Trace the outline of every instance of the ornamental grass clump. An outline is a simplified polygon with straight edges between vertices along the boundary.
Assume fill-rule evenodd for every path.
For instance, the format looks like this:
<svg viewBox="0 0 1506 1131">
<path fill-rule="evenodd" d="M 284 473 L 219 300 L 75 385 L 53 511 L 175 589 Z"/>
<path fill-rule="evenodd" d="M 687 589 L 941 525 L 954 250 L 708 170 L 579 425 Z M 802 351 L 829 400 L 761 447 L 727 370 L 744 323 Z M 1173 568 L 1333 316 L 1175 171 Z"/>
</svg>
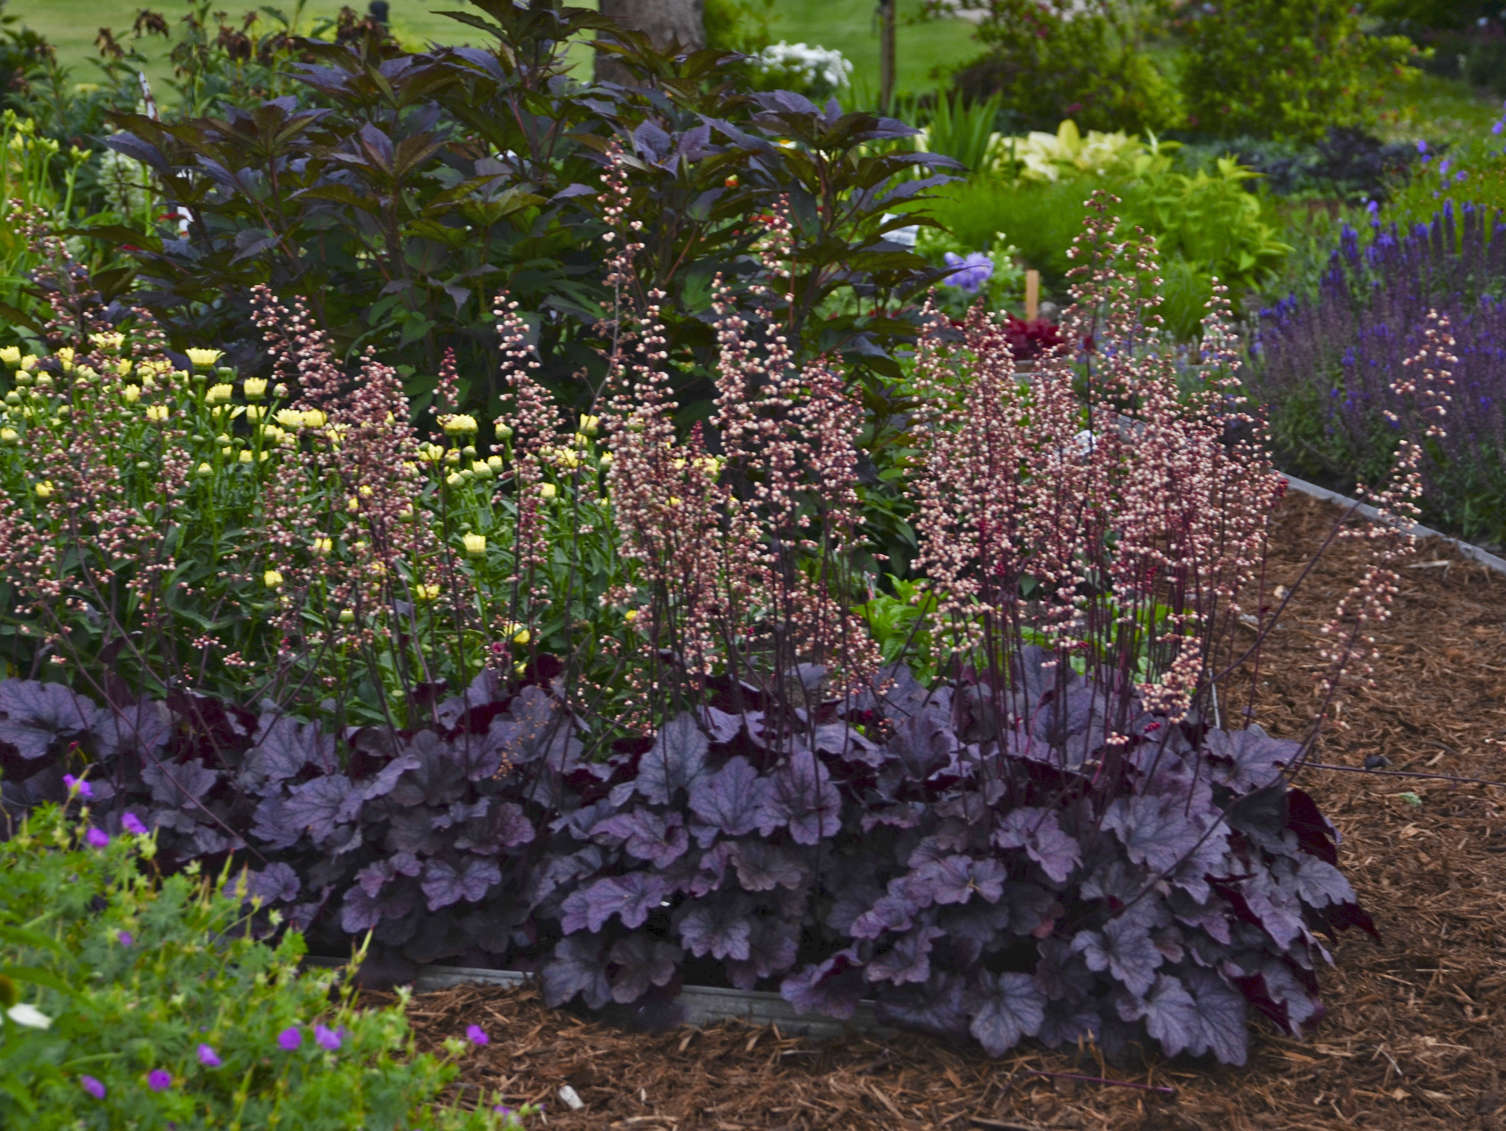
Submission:
<svg viewBox="0 0 1506 1131">
<path fill-rule="evenodd" d="M 1357 480 L 1376 481 L 1391 464 L 1404 440 L 1421 446 L 1422 520 L 1468 539 L 1498 546 L 1506 542 L 1506 296 L 1501 281 L 1506 275 L 1506 225 L 1498 213 L 1470 205 L 1446 206 L 1431 221 L 1404 232 L 1375 220 L 1366 238 L 1347 226 L 1315 296 L 1306 301 L 1291 296 L 1262 312 L 1250 382 L 1251 395 L 1265 403 L 1276 449 L 1285 466 L 1347 492 Z M 1447 435 L 1429 435 L 1433 409 L 1393 379 L 1428 340 L 1433 310 L 1446 317 L 1454 342 Z"/>
</svg>

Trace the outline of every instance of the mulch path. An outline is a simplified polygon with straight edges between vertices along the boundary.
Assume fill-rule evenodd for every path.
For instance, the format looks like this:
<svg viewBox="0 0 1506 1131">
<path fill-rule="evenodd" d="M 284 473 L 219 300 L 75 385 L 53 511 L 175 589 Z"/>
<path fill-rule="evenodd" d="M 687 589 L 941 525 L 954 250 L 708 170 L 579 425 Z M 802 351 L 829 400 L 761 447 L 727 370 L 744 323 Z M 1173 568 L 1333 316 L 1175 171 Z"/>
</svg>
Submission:
<svg viewBox="0 0 1506 1131">
<path fill-rule="evenodd" d="M 1132 1067 L 1099 1065 L 1091 1056 L 1029 1050 L 999 1060 L 931 1038 L 817 1040 L 736 1024 L 653 1033 L 632 1032 L 546 1008 L 532 989 L 457 988 L 414 996 L 408 1013 L 421 1047 L 429 1048 L 479 1022 L 492 1040 L 462 1060 L 462 1085 L 501 1089 L 512 1102 L 543 1101 L 547 1127 L 565 1129 L 941 1128 L 1217 1131 L 1376 1128 L 1494 1131 L 1506 1125 L 1506 787 L 1428 778 L 1310 768 L 1301 783 L 1342 831 L 1341 865 L 1379 925 L 1380 942 L 1352 930 L 1339 939 L 1322 986 L 1329 1013 L 1308 1040 L 1294 1040 L 1257 1027 L 1249 1064 L 1241 1070 L 1154 1057 Z M 1389 771 L 1506 780 L 1506 578 L 1458 557 L 1445 542 L 1429 541 L 1403 573 L 1393 619 L 1377 631 L 1376 688 L 1349 690 L 1314 757 L 1325 764 L 1361 768 L 1367 755 L 1384 754 Z M 1314 710 L 1317 629 L 1359 573 L 1357 545 L 1344 541 L 1333 546 L 1268 640 L 1257 719 L 1274 733 L 1297 737 Z M 1271 578 L 1292 581 L 1340 512 L 1294 493 L 1281 504 Z M 568 1083 L 586 1106 L 571 1112 L 556 1094 Z"/>
</svg>

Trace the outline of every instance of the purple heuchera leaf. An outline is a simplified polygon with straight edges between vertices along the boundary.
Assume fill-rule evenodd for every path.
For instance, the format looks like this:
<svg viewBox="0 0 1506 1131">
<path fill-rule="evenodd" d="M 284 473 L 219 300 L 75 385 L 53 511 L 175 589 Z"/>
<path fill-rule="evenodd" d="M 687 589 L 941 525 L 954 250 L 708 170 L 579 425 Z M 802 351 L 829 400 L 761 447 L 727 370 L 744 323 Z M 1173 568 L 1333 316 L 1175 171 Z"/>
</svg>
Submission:
<svg viewBox="0 0 1506 1131">
<path fill-rule="evenodd" d="M 1143 1017 L 1148 1034 L 1160 1043 L 1167 1055 L 1176 1056 L 1185 1052 L 1195 1056 L 1211 1053 L 1223 1064 L 1244 1065 L 1247 1054 L 1246 1004 L 1243 996 L 1210 971 L 1192 967 L 1180 979 L 1163 974 L 1158 976 L 1153 993 L 1137 1006 L 1127 1010 L 1121 1005 L 1120 1014 L 1127 1020 Z"/>
<path fill-rule="evenodd" d="M 458 902 L 478 903 L 501 878 L 500 869 L 494 859 L 467 855 L 453 864 L 446 860 L 431 860 L 426 863 L 420 884 L 431 912 Z"/>
<path fill-rule="evenodd" d="M 848 932 L 856 939 L 878 939 L 885 931 L 906 931 L 913 926 L 913 917 L 930 904 L 930 899 L 916 899 L 909 895 L 903 881 L 895 881 L 891 886 L 891 890 L 880 898 L 867 910 L 858 915 L 851 924 Z"/>
<path fill-rule="evenodd" d="M 652 863 L 656 868 L 666 868 L 687 851 L 689 839 L 680 813 L 663 814 L 640 806 L 596 823 L 591 830 L 591 837 L 599 842 L 620 844 L 632 857 Z"/>
<path fill-rule="evenodd" d="M 279 715 L 267 719 L 260 728 L 255 744 L 247 754 L 245 769 L 251 776 L 274 782 L 296 778 L 309 766 L 327 773 L 339 768 L 332 736 L 322 735 L 316 726 Z"/>
<path fill-rule="evenodd" d="M 656 736 L 652 748 L 642 756 L 636 783 L 636 792 L 653 802 L 666 805 L 678 790 L 690 788 L 704 770 L 709 742 L 692 715 L 683 714 L 666 722 Z"/>
<path fill-rule="evenodd" d="M 1142 902 L 1129 912 L 1109 920 L 1101 930 L 1085 930 L 1077 932 L 1071 943 L 1072 950 L 1081 954 L 1089 969 L 1098 972 L 1107 971 L 1134 995 L 1143 996 L 1154 983 L 1157 969 L 1161 966 L 1164 956 L 1151 936 L 1152 923 L 1145 911 L 1149 904 Z"/>
<path fill-rule="evenodd" d="M 1131 861 L 1157 872 L 1170 871 L 1185 857 L 1196 850 L 1210 819 L 1194 810 L 1189 813 L 1184 790 L 1180 795 L 1172 792 L 1147 794 L 1142 793 L 1116 799 L 1107 806 L 1102 825 L 1117 834 Z"/>
<path fill-rule="evenodd" d="M 708 955 L 720 959 L 749 960 L 752 926 L 748 913 L 749 903 L 744 896 L 731 899 L 711 897 L 684 908 L 677 916 L 676 926 L 680 938 L 690 952 L 699 957 Z"/>
<path fill-rule="evenodd" d="M 612 999 L 612 990 L 606 971 L 601 941 L 597 936 L 575 934 L 562 939 L 555 946 L 551 957 L 540 966 L 539 973 L 541 993 L 546 1003 L 553 1007 L 562 1005 L 579 995 L 589 1008 L 599 1009 Z"/>
<path fill-rule="evenodd" d="M 991 858 L 979 860 L 959 853 L 939 859 L 926 860 L 912 870 L 902 883 L 905 894 L 918 903 L 927 901 L 940 905 L 965 903 L 976 894 L 988 902 L 997 902 L 1003 894 L 1007 874 L 1001 862 Z"/>
<path fill-rule="evenodd" d="M 1008 972 L 995 975 L 984 975 L 984 984 L 980 989 L 982 1000 L 970 1022 L 969 1031 L 990 1055 L 1001 1056 L 1023 1039 L 1038 1034 L 1045 1015 L 1046 997 L 1033 978 L 1023 973 Z"/>
<path fill-rule="evenodd" d="M 766 836 L 783 827 L 797 844 L 816 845 L 823 838 L 835 835 L 841 828 L 841 797 L 831 781 L 830 771 L 809 751 L 796 753 L 773 775 L 771 787 L 760 810 L 759 831 Z"/>
<path fill-rule="evenodd" d="M 783 979 L 780 988 L 780 995 L 800 1012 L 821 1014 L 843 1019 L 852 1017 L 861 998 L 864 984 L 859 972 L 860 964 L 855 950 L 848 948 L 836 953 L 822 962 L 809 965 Z"/>
<path fill-rule="evenodd" d="M 142 781 L 151 788 L 153 800 L 162 805 L 174 808 L 193 808 L 191 800 L 204 800 L 219 781 L 221 775 L 197 759 L 181 762 L 155 758 L 143 766 L 141 772 Z"/>
<path fill-rule="evenodd" d="M 934 926 L 925 926 L 902 935 L 890 948 L 869 960 L 864 968 L 864 978 L 870 982 L 886 982 L 898 985 L 909 983 L 924 983 L 930 978 L 930 956 L 933 941 L 946 935 L 944 931 Z"/>
<path fill-rule="evenodd" d="M 669 884 L 663 876 L 652 872 L 638 871 L 623 875 L 603 877 L 569 894 L 563 902 L 562 930 L 568 935 L 583 930 L 598 932 L 613 915 L 618 916 L 626 927 L 639 928 L 669 891 Z"/>
<path fill-rule="evenodd" d="M 889 992 L 876 999 L 876 1011 L 880 1019 L 944 1035 L 958 1035 L 965 1031 L 969 1023 L 976 990 L 962 976 L 952 973 L 935 973 L 924 987 L 909 987 Z"/>
<path fill-rule="evenodd" d="M 683 953 L 679 947 L 641 932 L 616 941 L 608 953 L 613 1000 L 626 1004 L 637 1000 L 652 987 L 667 985 L 675 977 Z"/>
<path fill-rule="evenodd" d="M 1081 862 L 1083 848 L 1078 840 L 1061 829 L 1057 814 L 1049 810 L 1021 806 L 1006 813 L 993 834 L 993 843 L 1002 848 L 1024 848 L 1031 859 L 1056 883 L 1064 883 Z"/>
<path fill-rule="evenodd" d="M 800 854 L 789 846 L 758 840 L 733 842 L 729 847 L 729 858 L 735 869 L 740 883 L 744 890 L 751 892 L 769 891 L 776 888 L 799 889 L 809 876 L 809 871 Z"/>
<path fill-rule="evenodd" d="M 33 760 L 44 756 L 58 738 L 77 736 L 87 731 L 96 715 L 96 707 L 91 701 L 60 684 L 11 679 L 0 681 L 0 743 L 12 745 L 23 759 Z"/>
<path fill-rule="evenodd" d="M 293 787 L 283 804 L 282 817 L 290 826 L 307 833 L 318 843 L 337 835 L 335 826 L 353 821 L 361 809 L 363 795 L 344 774 L 331 774 L 315 778 Z"/>
<path fill-rule="evenodd" d="M 1318 858 L 1304 853 L 1294 860 L 1279 860 L 1272 866 L 1275 877 L 1294 880 L 1295 891 L 1299 898 L 1310 907 L 1320 908 L 1335 904 L 1355 903 L 1355 894 L 1349 882 L 1336 867 Z"/>
<path fill-rule="evenodd" d="M 1274 783 L 1299 752 L 1300 745 L 1297 741 L 1272 738 L 1257 723 L 1239 731 L 1211 730 L 1206 739 L 1208 754 L 1215 764 L 1215 776 L 1241 794 L 1265 787 Z"/>
<path fill-rule="evenodd" d="M 152 755 L 163 748 L 172 736 L 174 727 L 171 714 L 162 702 L 142 700 L 121 708 L 100 707 L 94 723 L 95 755 L 102 762 L 112 760 L 124 754 Z"/>
<path fill-rule="evenodd" d="M 698 777 L 690 786 L 689 803 L 691 811 L 713 830 L 731 837 L 743 836 L 757 828 L 760 815 L 768 797 L 769 783 L 750 762 L 740 756 L 734 756 L 715 772 Z M 698 839 L 704 846 L 711 838 L 698 835 Z"/>
<path fill-rule="evenodd" d="M 445 805 L 459 799 L 466 790 L 465 768 L 447 741 L 430 731 L 424 731 L 415 735 L 405 746 L 404 754 L 418 763 L 395 782 L 390 794 L 393 803 L 404 806 L 428 805 L 433 806 Z"/>
<path fill-rule="evenodd" d="M 261 870 L 249 873 L 246 886 L 246 895 L 257 897 L 268 903 L 290 903 L 298 897 L 302 886 L 298 875 L 290 865 L 281 861 L 274 861 Z"/>
</svg>

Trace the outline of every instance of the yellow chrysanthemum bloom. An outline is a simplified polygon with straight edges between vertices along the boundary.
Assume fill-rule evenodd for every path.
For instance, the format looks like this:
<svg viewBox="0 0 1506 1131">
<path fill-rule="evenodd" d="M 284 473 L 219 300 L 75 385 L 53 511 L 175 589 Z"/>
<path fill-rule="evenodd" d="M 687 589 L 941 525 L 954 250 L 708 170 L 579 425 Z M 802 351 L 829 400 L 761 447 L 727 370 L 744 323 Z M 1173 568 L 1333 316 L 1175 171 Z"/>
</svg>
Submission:
<svg viewBox="0 0 1506 1131">
<path fill-rule="evenodd" d="M 39 482 L 34 485 L 34 491 L 37 497 L 44 500 L 51 498 L 55 492 L 52 482 L 49 480 Z"/>
<path fill-rule="evenodd" d="M 333 548 L 333 542 L 331 538 L 321 536 L 313 539 L 312 548 L 315 553 L 322 555 L 330 553 Z"/>
<path fill-rule="evenodd" d="M 169 418 L 170 412 L 168 406 L 160 404 L 154 404 L 147 407 L 145 411 L 146 418 L 150 421 L 158 423 L 164 422 Z"/>
<path fill-rule="evenodd" d="M 277 411 L 274 417 L 278 425 L 284 428 L 296 430 L 302 426 L 304 421 L 303 413 L 298 410 L 284 408 Z"/>
<path fill-rule="evenodd" d="M 20 367 L 22 355 L 19 346 L 7 346 L 0 349 L 0 363 L 14 369 Z"/>
<path fill-rule="evenodd" d="M 214 365 L 224 355 L 222 350 L 199 348 L 190 348 L 184 351 L 192 364 L 199 369 L 207 369 Z"/>
<path fill-rule="evenodd" d="M 121 396 L 127 405 L 133 405 L 139 401 L 141 394 L 141 387 L 134 385 L 127 385 L 120 388 Z"/>
<path fill-rule="evenodd" d="M 268 382 L 263 378 L 253 377 L 244 379 L 243 386 L 244 395 L 251 400 L 258 400 L 266 394 Z"/>
<path fill-rule="evenodd" d="M 90 343 L 101 349 L 112 350 L 118 350 L 124 342 L 124 335 L 120 332 L 101 332 L 89 334 Z"/>
<path fill-rule="evenodd" d="M 600 421 L 599 416 L 587 414 L 580 414 L 578 425 L 578 432 L 588 437 L 594 437 L 599 433 Z"/>
<path fill-rule="evenodd" d="M 64 372 L 72 371 L 75 352 L 71 347 L 64 346 L 55 351 L 55 356 Z"/>
<path fill-rule="evenodd" d="M 427 602 L 435 600 L 438 596 L 440 592 L 440 586 L 436 583 L 431 584 L 420 584 L 414 587 L 414 593 L 417 600 L 423 602 Z"/>
<path fill-rule="evenodd" d="M 134 364 L 131 358 L 122 358 L 116 363 L 115 370 L 118 376 L 123 377 L 130 375 Z"/>
<path fill-rule="evenodd" d="M 217 383 L 207 389 L 205 395 L 205 405 L 214 405 L 229 402 L 233 394 L 233 385 L 226 383 Z"/>
<path fill-rule="evenodd" d="M 419 446 L 418 453 L 420 460 L 436 463 L 443 459 L 446 450 L 440 445 L 432 443 L 425 443 Z"/>
<path fill-rule="evenodd" d="M 282 586 L 284 582 L 283 576 L 277 569 L 269 569 L 264 572 L 263 578 L 264 584 L 268 589 L 276 589 Z"/>
<path fill-rule="evenodd" d="M 254 457 L 252 452 L 249 450 L 241 450 L 238 456 L 238 461 L 241 463 L 251 463 Z"/>
<path fill-rule="evenodd" d="M 212 476 L 214 469 L 208 462 L 201 462 L 196 469 L 196 474 L 202 477 Z"/>
<path fill-rule="evenodd" d="M 34 354 L 27 354 L 21 357 L 19 364 L 20 369 L 24 372 L 31 372 L 38 365 L 40 358 Z"/>
<path fill-rule="evenodd" d="M 265 406 L 253 405 L 249 405 L 245 407 L 244 414 L 247 420 L 254 423 L 260 420 L 265 416 L 266 410 Z"/>
<path fill-rule="evenodd" d="M 14 428 L 6 427 L 0 430 L 0 442 L 9 443 L 15 443 L 20 439 L 20 435 Z"/>
<path fill-rule="evenodd" d="M 315 409 L 303 411 L 303 424 L 305 428 L 315 429 L 324 427 L 327 421 L 327 416 L 323 411 Z"/>
<path fill-rule="evenodd" d="M 551 483 L 545 483 L 540 485 L 540 493 L 542 498 L 546 500 L 550 500 L 555 498 L 557 494 L 557 489 L 555 485 Z"/>
<path fill-rule="evenodd" d="M 476 557 L 484 555 L 487 547 L 487 540 L 485 536 L 478 534 L 470 533 L 462 536 L 463 547 L 467 556 Z"/>
</svg>

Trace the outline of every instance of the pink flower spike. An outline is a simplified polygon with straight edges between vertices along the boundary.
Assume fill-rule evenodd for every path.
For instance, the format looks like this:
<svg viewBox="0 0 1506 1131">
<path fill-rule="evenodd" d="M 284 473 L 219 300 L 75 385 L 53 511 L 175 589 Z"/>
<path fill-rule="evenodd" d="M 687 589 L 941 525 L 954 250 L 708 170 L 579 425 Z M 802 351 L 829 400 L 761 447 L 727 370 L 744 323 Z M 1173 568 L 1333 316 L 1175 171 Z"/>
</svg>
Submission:
<svg viewBox="0 0 1506 1131">
<path fill-rule="evenodd" d="M 482 1028 L 474 1024 L 470 1024 L 466 1031 L 466 1036 L 469 1041 L 478 1046 L 483 1046 L 489 1044 L 489 1038 L 486 1032 Z"/>
<path fill-rule="evenodd" d="M 110 838 L 108 834 L 102 830 L 97 828 L 91 828 L 86 835 L 85 840 L 91 847 L 98 848 L 104 848 L 109 844 Z"/>
</svg>

